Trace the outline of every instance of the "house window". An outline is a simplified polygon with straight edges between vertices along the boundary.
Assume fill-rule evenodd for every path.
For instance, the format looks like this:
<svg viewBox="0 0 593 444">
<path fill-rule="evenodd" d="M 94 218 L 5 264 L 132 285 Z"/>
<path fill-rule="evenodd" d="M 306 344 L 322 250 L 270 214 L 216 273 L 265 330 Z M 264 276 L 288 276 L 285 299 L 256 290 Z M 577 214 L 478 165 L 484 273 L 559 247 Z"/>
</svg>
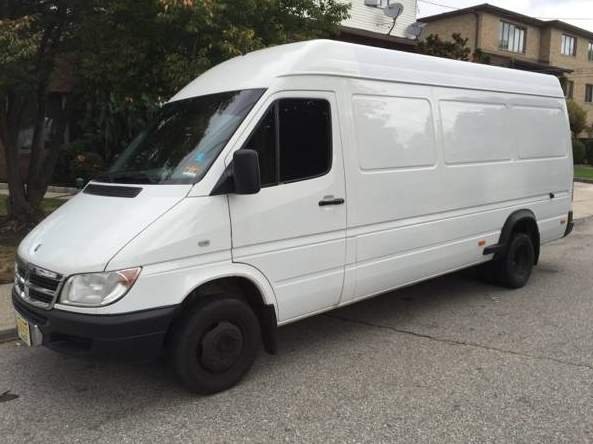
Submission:
<svg viewBox="0 0 593 444">
<path fill-rule="evenodd" d="M 510 23 L 502 21 L 501 23 L 500 40 L 500 49 L 513 52 L 521 53 L 525 52 L 526 36 L 526 29 Z"/>
<path fill-rule="evenodd" d="M 332 152 L 331 117 L 330 104 L 326 100 L 314 99 L 287 98 L 278 100 L 272 105 L 251 136 L 244 148 L 256 150 L 259 158 L 261 182 L 262 187 L 275 185 L 281 183 L 288 183 L 318 177 L 327 173 L 331 169 Z"/>
<path fill-rule="evenodd" d="M 574 95 L 574 81 L 566 80 L 563 83 L 563 89 L 565 94 L 565 98 L 570 99 L 572 99 Z"/>
<path fill-rule="evenodd" d="M 593 42 L 589 42 L 588 45 L 588 60 L 591 62 L 593 62 Z"/>
<path fill-rule="evenodd" d="M 576 56 L 576 39 L 575 37 L 564 34 L 563 33 L 561 40 L 561 53 L 562 55 L 571 56 Z"/>
<path fill-rule="evenodd" d="M 586 84 L 585 102 L 589 103 L 593 103 L 593 85 L 588 84 L 587 86 Z"/>
</svg>

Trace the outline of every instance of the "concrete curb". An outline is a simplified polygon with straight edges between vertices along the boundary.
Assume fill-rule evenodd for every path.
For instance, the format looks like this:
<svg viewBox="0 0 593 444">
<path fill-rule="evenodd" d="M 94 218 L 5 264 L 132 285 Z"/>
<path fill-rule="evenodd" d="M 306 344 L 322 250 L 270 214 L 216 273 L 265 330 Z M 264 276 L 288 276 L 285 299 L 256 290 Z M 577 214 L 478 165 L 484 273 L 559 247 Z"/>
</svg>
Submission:
<svg viewBox="0 0 593 444">
<path fill-rule="evenodd" d="M 80 190 L 76 189 L 78 188 L 72 187 L 48 186 L 47 192 L 61 194 L 75 194 Z M 0 190 L 7 190 L 8 188 L 8 184 L 6 183 L 0 183 Z"/>
<path fill-rule="evenodd" d="M 574 222 L 577 225 L 587 222 L 593 219 L 593 215 L 583 217 L 574 219 L 573 223 Z"/>
<path fill-rule="evenodd" d="M 3 285 L 0 285 L 0 343 L 16 339 L 16 328 L 11 298 L 12 294 L 12 284 L 7 284 Z"/>
<path fill-rule="evenodd" d="M 16 329 L 9 329 L 7 330 L 0 331 L 0 344 L 3 343 L 19 339 L 18 338 Z"/>
<path fill-rule="evenodd" d="M 593 179 L 578 178 L 574 178 L 574 182 L 584 183 L 589 184 L 593 184 Z"/>
</svg>

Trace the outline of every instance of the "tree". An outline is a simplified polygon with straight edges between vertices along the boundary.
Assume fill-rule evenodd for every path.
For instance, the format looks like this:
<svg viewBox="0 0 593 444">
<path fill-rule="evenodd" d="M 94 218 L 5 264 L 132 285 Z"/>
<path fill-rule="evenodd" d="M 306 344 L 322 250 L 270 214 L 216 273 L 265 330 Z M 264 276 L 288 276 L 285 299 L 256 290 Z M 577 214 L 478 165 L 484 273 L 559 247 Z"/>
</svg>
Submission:
<svg viewBox="0 0 593 444">
<path fill-rule="evenodd" d="M 569 117 L 570 127 L 574 137 L 578 137 L 585 129 L 587 124 L 587 112 L 573 100 L 567 100 L 567 106 Z"/>
<path fill-rule="evenodd" d="M 182 86 L 215 64 L 234 56 L 266 46 L 331 35 L 341 21 L 348 16 L 348 7 L 339 0 L 16 0 L 0 0 L 0 142 L 5 148 L 10 196 L 9 203 L 9 219 L 17 228 L 34 224 L 39 216 L 39 207 L 54 169 L 60 148 L 59 143 L 46 148 L 43 139 L 49 81 L 58 60 L 67 55 L 75 68 L 76 87 L 68 104 L 84 117 L 80 122 L 92 149 L 100 152 L 108 159 L 120 151 L 155 108 Z M 28 111 L 33 114 L 33 137 L 28 177 L 21 177 L 19 169 L 18 134 L 24 126 L 23 118 Z"/>
<path fill-rule="evenodd" d="M 32 224 L 39 215 L 39 207 L 46 190 L 57 155 L 57 149 L 45 149 L 43 137 L 50 78 L 58 55 L 65 51 L 74 34 L 76 24 L 82 12 L 90 6 L 92 2 L 83 0 L 22 0 L 18 2 L 5 0 L 0 3 L 0 142 L 4 147 L 10 196 L 8 210 L 9 218 L 17 227 Z M 32 115 L 33 130 L 30 159 L 27 177 L 21 177 L 19 165 L 18 135 L 24 124 L 26 114 Z"/>
<path fill-rule="evenodd" d="M 447 58 L 466 61 L 470 60 L 471 49 L 467 47 L 468 38 L 463 38 L 460 33 L 453 33 L 450 40 L 442 40 L 438 34 L 431 34 L 424 40 L 419 43 L 417 49 L 419 53 L 438 57 Z"/>
</svg>

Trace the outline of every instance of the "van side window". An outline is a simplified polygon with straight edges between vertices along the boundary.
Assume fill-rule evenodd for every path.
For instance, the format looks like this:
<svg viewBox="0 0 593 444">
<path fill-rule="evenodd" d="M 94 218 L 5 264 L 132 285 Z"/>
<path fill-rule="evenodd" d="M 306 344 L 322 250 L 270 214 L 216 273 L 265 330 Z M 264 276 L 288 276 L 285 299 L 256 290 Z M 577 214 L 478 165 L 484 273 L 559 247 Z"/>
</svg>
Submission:
<svg viewBox="0 0 593 444">
<path fill-rule="evenodd" d="M 283 99 L 279 101 L 280 165 L 280 182 L 289 182 L 321 176 L 329 171 L 331 164 L 331 128 L 330 105 L 326 100 L 308 99 Z"/>
<path fill-rule="evenodd" d="M 331 114 L 329 101 L 318 99 L 282 99 L 275 102 L 266 113 L 244 147 L 258 152 L 260 165 L 261 182 L 262 186 L 267 186 L 297 181 L 321 176 L 330 170 L 332 157 Z"/>
</svg>

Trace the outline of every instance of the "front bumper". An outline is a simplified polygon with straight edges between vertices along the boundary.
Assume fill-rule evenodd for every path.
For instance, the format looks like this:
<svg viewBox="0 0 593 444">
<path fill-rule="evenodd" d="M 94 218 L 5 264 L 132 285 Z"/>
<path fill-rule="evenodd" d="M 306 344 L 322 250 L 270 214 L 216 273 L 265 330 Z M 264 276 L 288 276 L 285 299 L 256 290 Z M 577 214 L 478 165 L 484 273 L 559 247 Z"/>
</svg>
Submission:
<svg viewBox="0 0 593 444">
<path fill-rule="evenodd" d="M 162 351 L 167 332 L 175 313 L 177 307 L 165 307 L 138 312 L 114 315 L 94 315 L 82 314 L 53 309 L 48 311 L 25 304 L 13 289 L 12 300 L 15 310 L 32 325 L 36 325 L 42 333 L 43 338 L 42 345 L 59 352 L 67 353 L 122 357 L 137 359 L 151 359 L 157 357 Z"/>
</svg>

